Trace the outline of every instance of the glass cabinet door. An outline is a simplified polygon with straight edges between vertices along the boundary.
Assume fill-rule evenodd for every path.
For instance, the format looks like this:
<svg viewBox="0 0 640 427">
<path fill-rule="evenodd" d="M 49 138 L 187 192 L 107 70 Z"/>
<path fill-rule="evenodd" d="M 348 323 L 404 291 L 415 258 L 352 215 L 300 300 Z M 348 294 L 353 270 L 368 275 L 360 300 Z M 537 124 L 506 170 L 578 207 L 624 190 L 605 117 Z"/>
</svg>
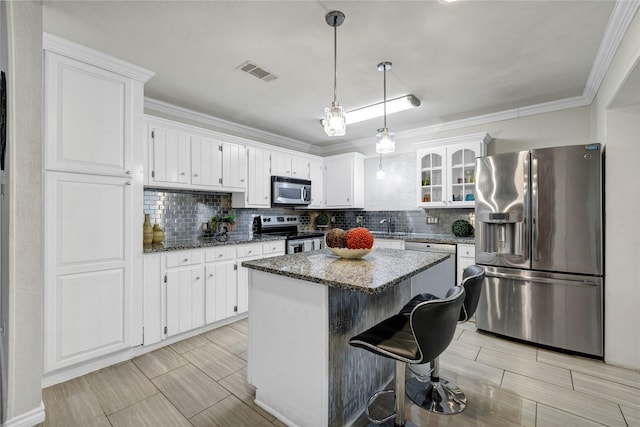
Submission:
<svg viewBox="0 0 640 427">
<path fill-rule="evenodd" d="M 447 198 L 446 193 L 446 169 L 444 164 L 445 158 L 445 149 L 435 149 L 433 150 L 423 150 L 418 152 L 418 206 L 445 206 Z"/>
<path fill-rule="evenodd" d="M 475 158 L 480 155 L 477 150 L 477 144 L 470 144 L 450 149 L 448 158 L 449 162 L 449 188 L 450 188 L 448 204 L 452 206 L 475 206 Z"/>
</svg>

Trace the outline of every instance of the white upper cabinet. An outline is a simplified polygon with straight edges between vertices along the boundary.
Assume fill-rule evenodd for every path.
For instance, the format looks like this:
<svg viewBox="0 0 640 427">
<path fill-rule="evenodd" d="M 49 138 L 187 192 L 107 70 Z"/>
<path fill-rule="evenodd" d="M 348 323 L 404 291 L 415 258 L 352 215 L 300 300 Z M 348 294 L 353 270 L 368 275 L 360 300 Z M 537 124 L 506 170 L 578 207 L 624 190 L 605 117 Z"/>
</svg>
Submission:
<svg viewBox="0 0 640 427">
<path fill-rule="evenodd" d="M 247 163 L 248 167 L 247 174 L 247 188 L 245 193 L 232 193 L 232 207 L 237 208 L 269 208 L 271 203 L 270 158 L 270 152 L 248 146 L 247 151 Z"/>
<path fill-rule="evenodd" d="M 212 132 L 195 128 L 161 119 L 152 119 L 148 121 L 147 178 L 147 185 L 158 187 L 216 191 L 245 191 L 247 170 L 246 157 L 246 148 L 242 145 L 219 141 Z"/>
<path fill-rule="evenodd" d="M 223 162 L 222 167 L 222 183 L 223 187 L 240 191 L 246 191 L 247 167 L 246 147 L 240 145 L 228 143 L 222 143 L 222 158 Z"/>
<path fill-rule="evenodd" d="M 271 174 L 277 176 L 283 176 L 302 179 L 310 179 L 310 160 L 306 158 L 295 156 L 289 154 L 277 152 L 271 152 Z"/>
<path fill-rule="evenodd" d="M 348 154 L 332 156 L 324 158 L 324 181 L 325 207 L 330 208 L 364 208 L 364 156 L 358 153 L 350 153 Z"/>
<path fill-rule="evenodd" d="M 222 154 L 221 145 L 212 139 L 196 136 L 191 136 L 191 183 L 195 185 L 200 185 L 212 187 L 218 187 L 222 186 Z"/>
<path fill-rule="evenodd" d="M 486 148 L 491 138 L 488 132 L 444 139 L 413 145 L 417 148 L 417 205 L 421 207 L 475 207 L 475 159 L 486 155 Z"/>
<path fill-rule="evenodd" d="M 159 127 L 154 127 L 150 129 L 150 149 L 151 157 L 150 162 L 151 172 L 150 182 L 161 184 L 191 184 L 191 164 L 190 135 L 186 133 Z"/>
<path fill-rule="evenodd" d="M 323 208 L 325 204 L 324 203 L 324 164 L 323 159 L 319 158 L 310 160 L 310 179 L 312 183 L 311 190 L 311 203 L 309 204 L 309 208 Z"/>
<path fill-rule="evenodd" d="M 129 64 L 119 63 L 114 68 L 94 65 L 90 62 L 95 52 L 75 45 L 52 35 L 45 34 L 45 97 L 44 120 L 45 136 L 47 143 L 45 147 L 45 169 L 109 175 L 131 175 L 134 167 L 133 144 L 139 141 L 137 121 L 141 117 L 144 82 L 154 74 L 133 66 L 125 70 Z M 65 54 L 72 44 L 75 53 L 82 51 L 75 59 Z M 86 50 L 86 60 L 82 57 Z"/>
</svg>

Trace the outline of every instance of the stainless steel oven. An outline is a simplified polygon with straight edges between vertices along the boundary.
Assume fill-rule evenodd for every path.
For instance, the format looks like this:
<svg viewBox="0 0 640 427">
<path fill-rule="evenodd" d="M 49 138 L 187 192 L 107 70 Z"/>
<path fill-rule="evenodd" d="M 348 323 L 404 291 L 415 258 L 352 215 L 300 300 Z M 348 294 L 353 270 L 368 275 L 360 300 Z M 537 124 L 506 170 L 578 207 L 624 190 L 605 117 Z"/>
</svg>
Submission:
<svg viewBox="0 0 640 427">
<path fill-rule="evenodd" d="M 324 248 L 324 234 L 320 232 L 304 232 L 297 231 L 300 223 L 299 217 L 294 215 L 276 215 L 272 216 L 262 215 L 254 217 L 253 226 L 254 233 L 263 235 L 282 236 L 286 239 L 286 253 L 289 254 L 318 250 Z"/>
</svg>

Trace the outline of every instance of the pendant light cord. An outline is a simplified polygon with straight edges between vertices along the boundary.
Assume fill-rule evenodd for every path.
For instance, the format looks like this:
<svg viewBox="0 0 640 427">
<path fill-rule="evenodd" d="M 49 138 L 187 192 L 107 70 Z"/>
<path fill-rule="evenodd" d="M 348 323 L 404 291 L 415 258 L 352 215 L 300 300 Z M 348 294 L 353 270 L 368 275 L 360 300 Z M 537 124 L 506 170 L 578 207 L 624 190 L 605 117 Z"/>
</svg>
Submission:
<svg viewBox="0 0 640 427">
<path fill-rule="evenodd" d="M 387 129 L 386 104 L 386 76 L 387 68 L 385 64 L 384 72 L 383 85 L 384 91 L 383 95 L 383 99 L 384 123 L 384 128 Z"/>
<path fill-rule="evenodd" d="M 337 27 L 337 23 L 338 17 L 334 15 L 334 25 L 333 23 L 334 31 L 334 97 L 333 102 L 335 105 L 337 98 Z"/>
</svg>

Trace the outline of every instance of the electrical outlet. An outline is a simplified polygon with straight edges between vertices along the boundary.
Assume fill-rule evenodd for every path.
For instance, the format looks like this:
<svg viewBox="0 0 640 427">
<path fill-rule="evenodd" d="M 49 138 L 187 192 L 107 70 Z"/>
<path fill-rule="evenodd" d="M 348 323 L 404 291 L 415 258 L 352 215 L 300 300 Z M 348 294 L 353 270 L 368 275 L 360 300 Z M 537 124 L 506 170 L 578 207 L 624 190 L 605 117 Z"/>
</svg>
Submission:
<svg viewBox="0 0 640 427">
<path fill-rule="evenodd" d="M 439 221 L 438 217 L 431 216 L 427 216 L 427 220 L 426 223 L 429 224 L 438 224 L 439 222 Z"/>
<path fill-rule="evenodd" d="M 335 216 L 331 216 L 330 221 L 331 223 L 335 223 L 336 221 L 336 220 Z"/>
<path fill-rule="evenodd" d="M 355 221 L 356 219 L 356 224 L 361 224 L 362 222 L 362 216 L 356 216 Z"/>
</svg>

